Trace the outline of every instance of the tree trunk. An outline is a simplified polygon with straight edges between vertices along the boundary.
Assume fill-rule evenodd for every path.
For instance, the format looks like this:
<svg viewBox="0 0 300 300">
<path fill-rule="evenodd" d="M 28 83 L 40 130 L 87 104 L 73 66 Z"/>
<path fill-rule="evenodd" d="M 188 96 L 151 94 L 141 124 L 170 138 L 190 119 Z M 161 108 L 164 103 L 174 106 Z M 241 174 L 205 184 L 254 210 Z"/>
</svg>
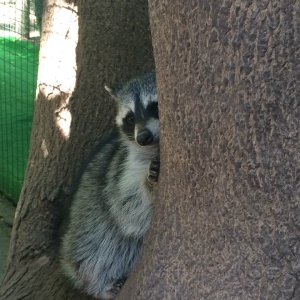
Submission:
<svg viewBox="0 0 300 300">
<path fill-rule="evenodd" d="M 45 4 L 45 15 L 42 33 L 37 93 L 29 159 L 25 179 L 14 222 L 6 275 L 1 286 L 0 299 L 11 300 L 23 299 L 40 300 L 48 299 L 63 300 L 89 299 L 77 291 L 73 291 L 62 276 L 59 268 L 57 250 L 59 242 L 58 237 L 58 229 L 63 217 L 62 212 L 63 203 L 67 201 L 71 183 L 83 159 L 93 148 L 104 132 L 110 129 L 115 107 L 104 89 L 104 84 L 123 81 L 154 68 L 147 3 L 138 0 L 126 1 L 95 1 L 91 0 L 79 1 L 48 0 Z"/>
<path fill-rule="evenodd" d="M 300 88 L 299 81 L 300 1 L 198 1 L 150 0 L 150 17 L 156 66 L 160 107 L 161 131 L 161 165 L 159 197 L 156 204 L 156 211 L 142 260 L 129 279 L 118 299 L 128 300 L 187 299 L 203 300 L 218 299 L 300 299 L 300 203 L 299 175 L 300 167 L 299 144 L 300 116 L 299 102 Z"/>
</svg>

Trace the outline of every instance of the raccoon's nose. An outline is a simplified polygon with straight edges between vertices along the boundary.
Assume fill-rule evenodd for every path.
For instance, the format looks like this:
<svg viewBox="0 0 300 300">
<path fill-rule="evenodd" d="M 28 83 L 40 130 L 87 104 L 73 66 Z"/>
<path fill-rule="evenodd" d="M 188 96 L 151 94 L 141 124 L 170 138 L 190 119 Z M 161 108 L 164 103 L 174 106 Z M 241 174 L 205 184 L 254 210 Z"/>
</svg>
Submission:
<svg viewBox="0 0 300 300">
<path fill-rule="evenodd" d="M 141 132 L 137 135 L 137 143 L 142 146 L 148 145 L 152 143 L 153 141 L 153 136 L 151 132 L 147 129 Z"/>
</svg>

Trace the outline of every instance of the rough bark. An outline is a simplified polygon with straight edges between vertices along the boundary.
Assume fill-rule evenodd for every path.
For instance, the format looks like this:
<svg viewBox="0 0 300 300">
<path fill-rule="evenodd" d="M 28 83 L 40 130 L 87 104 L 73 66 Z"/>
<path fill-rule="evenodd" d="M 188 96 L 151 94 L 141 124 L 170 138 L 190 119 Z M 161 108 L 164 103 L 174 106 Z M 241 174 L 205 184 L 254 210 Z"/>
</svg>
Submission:
<svg viewBox="0 0 300 300">
<path fill-rule="evenodd" d="M 25 179 L 14 222 L 7 271 L 1 286 L 0 298 L 7 300 L 28 299 L 32 300 L 39 299 L 72 300 L 88 298 L 71 289 L 62 277 L 58 263 L 57 249 L 59 242 L 57 235 L 59 226 L 63 218 L 61 214 L 63 203 L 67 201 L 71 183 L 83 159 L 93 148 L 95 144 L 110 126 L 115 109 L 104 88 L 104 84 L 128 80 L 132 76 L 146 72 L 154 67 L 147 2 L 135 0 L 127 1 L 95 1 L 91 0 L 77 1 L 47 0 L 45 6 L 45 15 L 42 34 L 37 98 L 35 104 L 35 114 L 33 124 L 30 153 Z M 77 33 L 77 17 L 79 22 L 79 35 L 75 61 L 75 53 Z"/>
<path fill-rule="evenodd" d="M 119 299 L 151 300 L 164 299 L 300 299 L 300 226 L 299 175 L 300 167 L 299 144 L 300 116 L 299 109 L 300 1 L 199 1 L 149 0 L 151 27 L 159 93 L 161 128 L 161 157 L 160 194 L 156 204 L 156 211 L 142 260 L 129 279 Z"/>
</svg>

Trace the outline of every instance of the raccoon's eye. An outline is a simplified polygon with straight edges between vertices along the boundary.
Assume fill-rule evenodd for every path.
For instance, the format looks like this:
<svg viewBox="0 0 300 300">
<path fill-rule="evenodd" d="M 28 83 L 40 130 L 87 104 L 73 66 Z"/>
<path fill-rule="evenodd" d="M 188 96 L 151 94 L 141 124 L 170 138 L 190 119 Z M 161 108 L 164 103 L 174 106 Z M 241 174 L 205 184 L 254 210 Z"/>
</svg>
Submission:
<svg viewBox="0 0 300 300">
<path fill-rule="evenodd" d="M 154 117 L 158 118 L 158 102 L 152 102 L 148 104 L 147 111 Z"/>
<path fill-rule="evenodd" d="M 133 125 L 135 121 L 134 115 L 133 112 L 130 112 L 130 114 L 129 112 L 125 118 L 126 123 L 129 125 Z"/>
</svg>

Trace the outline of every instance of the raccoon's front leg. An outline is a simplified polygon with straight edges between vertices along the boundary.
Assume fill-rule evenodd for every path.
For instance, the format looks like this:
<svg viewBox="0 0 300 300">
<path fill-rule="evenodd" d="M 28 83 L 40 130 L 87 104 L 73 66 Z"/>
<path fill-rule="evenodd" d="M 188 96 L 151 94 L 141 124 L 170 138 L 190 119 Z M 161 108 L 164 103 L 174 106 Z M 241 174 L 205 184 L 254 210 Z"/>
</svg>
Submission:
<svg viewBox="0 0 300 300">
<path fill-rule="evenodd" d="M 158 180 L 160 166 L 160 162 L 158 156 L 151 161 L 148 172 L 148 178 L 147 176 L 148 181 L 153 182 L 157 182 Z"/>
</svg>

